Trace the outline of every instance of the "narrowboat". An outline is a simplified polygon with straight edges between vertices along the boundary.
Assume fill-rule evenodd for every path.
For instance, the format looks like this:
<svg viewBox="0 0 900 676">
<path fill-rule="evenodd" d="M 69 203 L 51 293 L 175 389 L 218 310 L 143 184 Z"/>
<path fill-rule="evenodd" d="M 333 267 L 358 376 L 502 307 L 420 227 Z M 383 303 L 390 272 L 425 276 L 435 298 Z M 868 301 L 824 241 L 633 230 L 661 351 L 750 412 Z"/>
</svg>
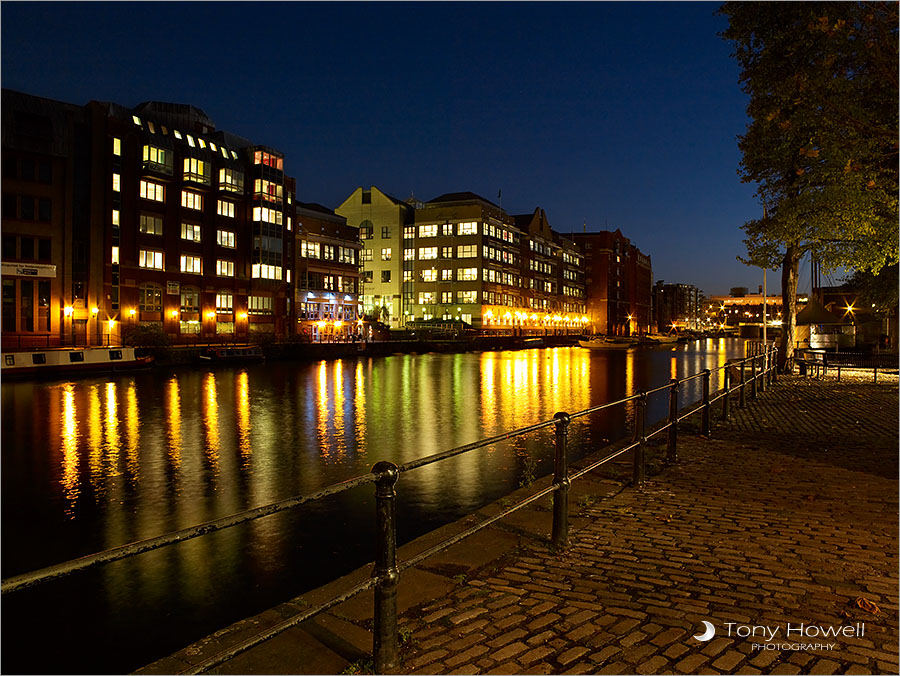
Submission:
<svg viewBox="0 0 900 676">
<path fill-rule="evenodd" d="M 118 372 L 150 367 L 154 361 L 152 356 L 135 356 L 134 347 L 99 347 L 61 348 L 13 352 L 4 352 L 0 375 L 3 379 L 22 377 L 60 377 L 75 374 L 88 373 Z"/>
</svg>

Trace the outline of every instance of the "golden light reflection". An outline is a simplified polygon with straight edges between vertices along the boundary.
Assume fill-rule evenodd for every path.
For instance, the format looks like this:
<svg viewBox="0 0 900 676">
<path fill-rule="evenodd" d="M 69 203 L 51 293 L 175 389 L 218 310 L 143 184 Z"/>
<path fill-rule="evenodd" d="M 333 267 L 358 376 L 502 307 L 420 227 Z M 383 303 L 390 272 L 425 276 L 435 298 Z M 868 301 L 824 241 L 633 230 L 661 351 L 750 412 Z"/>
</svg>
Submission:
<svg viewBox="0 0 900 676">
<path fill-rule="evenodd" d="M 174 470 L 179 469 L 181 464 L 181 409 L 179 383 L 176 377 L 173 376 L 169 381 L 167 390 L 168 398 L 166 409 L 167 413 L 167 436 L 169 455 L 169 460 Z"/>
<path fill-rule="evenodd" d="M 677 370 L 677 357 L 672 355 L 670 362 L 670 379 L 678 379 Z"/>
<path fill-rule="evenodd" d="M 492 430 L 496 427 L 497 421 L 497 396 L 495 388 L 496 353 L 483 353 L 480 364 L 481 370 L 482 425 L 484 430 Z"/>
<path fill-rule="evenodd" d="M 629 397 L 636 393 L 635 355 L 635 350 L 628 349 L 626 353 L 625 358 L 625 397 Z"/>
<path fill-rule="evenodd" d="M 218 418 L 218 404 L 215 374 L 211 371 L 206 374 L 204 381 L 204 404 L 203 415 L 206 443 L 206 455 L 214 474 L 218 475 L 219 464 L 220 444 Z"/>
<path fill-rule="evenodd" d="M 88 391 L 87 433 L 89 448 L 88 461 L 90 482 L 95 492 L 95 496 L 99 497 L 101 492 L 103 475 L 102 458 L 103 453 L 101 404 L 98 386 L 92 385 Z"/>
<path fill-rule="evenodd" d="M 366 385 L 364 372 L 362 362 L 358 361 L 356 366 L 354 388 L 354 410 L 357 412 L 355 426 L 355 432 L 357 440 L 357 452 L 360 454 L 366 454 L 366 416 L 363 414 L 366 410 Z"/>
<path fill-rule="evenodd" d="M 128 440 L 126 448 L 127 465 L 127 469 L 129 476 L 136 480 L 139 476 L 139 456 L 138 452 L 139 444 L 139 419 L 137 393 L 135 384 L 132 380 L 129 385 L 126 395 L 126 406 L 125 421 Z"/>
<path fill-rule="evenodd" d="M 108 468 L 106 477 L 115 477 L 120 475 L 119 462 L 120 441 L 118 428 L 119 422 L 116 384 L 108 381 L 105 394 L 106 412 L 105 424 L 107 457 L 106 462 Z"/>
<path fill-rule="evenodd" d="M 242 371 L 237 378 L 237 415 L 238 437 L 239 448 L 243 463 L 244 468 L 248 467 L 252 451 L 250 439 L 251 426 L 250 419 L 249 377 L 246 371 Z"/>
<path fill-rule="evenodd" d="M 317 437 L 322 457 L 327 458 L 330 456 L 328 429 L 329 413 L 328 383 L 327 362 L 323 360 L 320 363 L 318 371 L 318 379 L 316 397 L 316 423 Z"/>
<path fill-rule="evenodd" d="M 79 461 L 77 444 L 78 438 L 78 426 L 73 383 L 65 384 L 62 394 L 61 439 L 62 461 L 62 476 L 60 480 L 64 492 L 69 503 L 65 511 L 69 519 L 74 518 L 74 508 L 78 497 L 80 493 L 78 477 L 78 471 Z"/>
<path fill-rule="evenodd" d="M 344 410 L 343 373 L 343 367 L 342 360 L 336 360 L 334 364 L 334 431 L 332 437 L 335 440 L 338 454 L 343 456 L 346 452 Z"/>
</svg>

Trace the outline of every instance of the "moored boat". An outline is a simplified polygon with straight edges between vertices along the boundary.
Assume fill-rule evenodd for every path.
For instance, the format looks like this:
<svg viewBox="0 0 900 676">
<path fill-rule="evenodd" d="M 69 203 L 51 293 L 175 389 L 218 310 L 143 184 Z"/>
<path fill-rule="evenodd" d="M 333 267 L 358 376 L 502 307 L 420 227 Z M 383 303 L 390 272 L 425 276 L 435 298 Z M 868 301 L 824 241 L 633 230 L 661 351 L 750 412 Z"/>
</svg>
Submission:
<svg viewBox="0 0 900 676">
<path fill-rule="evenodd" d="M 228 363 L 262 361 L 266 358 L 260 346 L 214 346 L 208 348 L 199 355 L 199 359 L 205 362 L 214 363 Z"/>
<path fill-rule="evenodd" d="M 601 337 L 587 340 L 579 340 L 579 345 L 584 348 L 602 350 L 626 350 L 635 346 L 634 340 L 629 339 L 622 339 L 618 340 Z"/>
<path fill-rule="evenodd" d="M 61 348 L 15 352 L 4 352 L 0 373 L 4 379 L 22 377 L 56 377 L 79 373 L 95 373 L 124 371 L 150 367 L 154 361 L 152 356 L 135 356 L 134 347 L 101 347 Z"/>
</svg>

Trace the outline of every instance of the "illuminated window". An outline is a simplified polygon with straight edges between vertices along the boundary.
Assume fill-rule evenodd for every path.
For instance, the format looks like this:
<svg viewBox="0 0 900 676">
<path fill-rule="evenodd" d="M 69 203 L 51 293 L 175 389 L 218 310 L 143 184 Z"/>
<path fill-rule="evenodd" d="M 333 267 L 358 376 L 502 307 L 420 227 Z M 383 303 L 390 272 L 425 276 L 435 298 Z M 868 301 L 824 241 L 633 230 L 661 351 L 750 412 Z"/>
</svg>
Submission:
<svg viewBox="0 0 900 676">
<path fill-rule="evenodd" d="M 224 230 L 217 230 L 217 241 L 218 245 L 228 248 L 235 248 L 235 232 Z"/>
<path fill-rule="evenodd" d="M 140 126 L 141 126 L 141 122 L 140 118 L 134 115 L 133 114 L 132 118 L 135 125 Z"/>
<path fill-rule="evenodd" d="M 453 271 L 451 268 L 441 269 L 441 281 L 452 281 Z"/>
<path fill-rule="evenodd" d="M 437 258 L 437 247 L 423 247 L 419 249 L 418 256 L 419 260 L 431 260 Z"/>
<path fill-rule="evenodd" d="M 243 172 L 234 169 L 220 168 L 219 175 L 219 189 L 236 193 L 243 193 L 244 178 Z"/>
<path fill-rule="evenodd" d="M 373 250 L 369 249 L 364 249 L 360 251 L 360 260 L 364 262 L 368 262 L 373 260 Z"/>
<path fill-rule="evenodd" d="M 210 185 L 210 163 L 193 157 L 186 157 L 183 161 L 183 177 L 185 181 L 190 181 L 206 185 Z"/>
<path fill-rule="evenodd" d="M 234 277 L 234 261 L 218 259 L 217 262 L 217 276 Z"/>
<path fill-rule="evenodd" d="M 180 309 L 184 312 L 198 312 L 200 307 L 200 291 L 197 287 L 186 286 L 181 288 L 180 293 Z"/>
<path fill-rule="evenodd" d="M 272 314 L 273 310 L 273 300 L 271 297 L 261 296 L 255 296 L 251 295 L 248 299 L 248 312 L 251 314 Z"/>
<path fill-rule="evenodd" d="M 323 245 L 322 250 L 322 260 L 334 260 L 335 257 L 334 252 L 334 247 L 327 245 Z"/>
<path fill-rule="evenodd" d="M 280 225 L 283 223 L 283 216 L 282 212 L 276 209 L 264 207 L 253 207 L 253 220 L 257 222 L 265 222 Z"/>
<path fill-rule="evenodd" d="M 120 192 L 121 184 L 121 179 L 120 174 L 116 173 L 112 173 L 112 188 L 114 192 Z"/>
<path fill-rule="evenodd" d="M 453 303 L 453 293 L 450 291 L 441 292 L 441 303 L 448 304 Z"/>
<path fill-rule="evenodd" d="M 468 291 L 457 291 L 457 302 L 461 304 L 469 304 L 477 302 L 477 291 L 473 290 Z"/>
<path fill-rule="evenodd" d="M 143 145 L 143 168 L 153 171 L 163 172 L 172 175 L 173 156 L 171 152 L 163 148 L 151 145 Z"/>
<path fill-rule="evenodd" d="M 216 294 L 216 313 L 229 313 L 233 311 L 233 297 L 231 293 L 226 291 L 223 291 Z"/>
<path fill-rule="evenodd" d="M 300 255 L 303 257 L 316 258 L 320 258 L 321 254 L 321 245 L 317 242 L 312 242 L 305 240 L 301 240 L 301 250 Z"/>
<path fill-rule="evenodd" d="M 111 216 L 111 224 L 114 226 L 120 226 L 120 211 L 113 208 Z"/>
<path fill-rule="evenodd" d="M 207 145 L 204 139 L 198 137 L 197 141 L 201 149 L 206 149 Z"/>
<path fill-rule="evenodd" d="M 435 223 L 435 225 L 425 225 L 419 226 L 418 233 L 419 238 L 436 237 L 438 233 L 438 227 Z"/>
<path fill-rule="evenodd" d="M 416 232 L 415 226 L 404 226 L 403 237 L 405 239 L 413 239 L 415 236 L 415 230 Z"/>
<path fill-rule="evenodd" d="M 478 279 L 478 268 L 461 268 L 457 270 L 457 281 L 474 281 Z"/>
<path fill-rule="evenodd" d="M 181 132 L 176 129 L 173 129 L 173 133 L 176 138 L 180 140 L 184 139 L 183 138 Z"/>
<path fill-rule="evenodd" d="M 201 326 L 200 322 L 196 320 L 180 320 L 180 334 L 199 334 Z"/>
<path fill-rule="evenodd" d="M 181 225 L 181 239 L 200 243 L 201 240 L 201 226 L 197 224 L 183 223 Z"/>
<path fill-rule="evenodd" d="M 419 292 L 418 297 L 418 304 L 422 305 L 435 303 L 435 292 Z"/>
<path fill-rule="evenodd" d="M 251 277 L 259 279 L 265 279 L 282 280 L 282 268 L 279 266 L 264 264 L 254 263 L 251 268 Z"/>
<path fill-rule="evenodd" d="M 139 310 L 150 312 L 161 312 L 162 308 L 162 287 L 156 284 L 146 283 L 139 286 Z"/>
<path fill-rule="evenodd" d="M 346 264 L 355 264 L 356 262 L 354 253 L 354 249 L 346 247 L 338 247 L 338 262 Z"/>
<path fill-rule="evenodd" d="M 111 257 L 111 264 L 119 264 L 119 246 L 112 246 Z"/>
<path fill-rule="evenodd" d="M 152 121 L 148 121 L 148 128 L 151 133 L 154 134 L 156 133 L 155 125 Z"/>
<path fill-rule="evenodd" d="M 415 260 L 415 249 L 409 248 L 404 249 L 403 260 Z"/>
<path fill-rule="evenodd" d="M 403 282 L 410 282 L 414 281 L 414 272 L 411 270 L 404 270 L 403 273 Z"/>
<path fill-rule="evenodd" d="M 121 156 L 121 139 L 113 137 L 113 154 L 117 156 Z"/>
<path fill-rule="evenodd" d="M 188 141 L 190 147 L 196 147 L 195 144 L 194 137 L 187 133 L 186 137 Z"/>
<path fill-rule="evenodd" d="M 453 259 L 453 246 L 446 246 L 441 248 L 440 253 L 440 257 L 443 259 Z"/>
<path fill-rule="evenodd" d="M 202 210 L 202 203 L 203 195 L 189 191 L 183 190 L 181 194 L 181 206 L 187 208 L 195 210 Z"/>
<path fill-rule="evenodd" d="M 256 150 L 254 154 L 254 164 L 261 164 L 272 167 L 279 170 L 283 170 L 283 159 L 273 154 L 263 151 Z"/>
<path fill-rule="evenodd" d="M 140 216 L 139 225 L 139 231 L 145 234 L 162 235 L 163 229 L 163 219 L 160 217 L 155 215 L 142 213 Z"/>
<path fill-rule="evenodd" d="M 458 245 L 457 248 L 457 258 L 463 259 L 464 258 L 473 258 L 477 257 L 478 253 L 478 249 L 477 245 Z"/>
<path fill-rule="evenodd" d="M 153 201 L 162 202 L 164 201 L 164 185 L 141 179 L 139 186 L 139 194 L 141 198 Z"/>
<path fill-rule="evenodd" d="M 139 250 L 139 267 L 151 269 L 163 270 L 163 252 L 159 251 L 145 250 Z"/>
<path fill-rule="evenodd" d="M 262 198 L 268 201 L 278 204 L 282 204 L 283 192 L 283 186 L 275 182 L 257 178 L 254 182 L 254 195 Z"/>
<path fill-rule="evenodd" d="M 181 262 L 180 267 L 182 273 L 201 274 L 201 259 L 199 256 L 189 255 L 181 255 L 180 262 Z"/>
<path fill-rule="evenodd" d="M 421 281 L 426 282 L 433 282 L 437 281 L 437 270 L 433 268 L 428 270 L 420 270 L 420 277 Z"/>
<path fill-rule="evenodd" d="M 478 226 L 477 222 L 464 222 L 458 224 L 457 229 L 457 235 L 472 235 L 478 233 Z"/>
<path fill-rule="evenodd" d="M 381 260 L 386 261 L 391 260 L 392 256 L 392 248 L 381 248 Z"/>
<path fill-rule="evenodd" d="M 441 225 L 441 234 L 444 236 L 453 236 L 453 225 L 450 223 L 446 223 Z"/>
<path fill-rule="evenodd" d="M 218 215 L 233 218 L 235 217 L 235 203 L 220 199 L 217 202 L 217 211 Z"/>
</svg>

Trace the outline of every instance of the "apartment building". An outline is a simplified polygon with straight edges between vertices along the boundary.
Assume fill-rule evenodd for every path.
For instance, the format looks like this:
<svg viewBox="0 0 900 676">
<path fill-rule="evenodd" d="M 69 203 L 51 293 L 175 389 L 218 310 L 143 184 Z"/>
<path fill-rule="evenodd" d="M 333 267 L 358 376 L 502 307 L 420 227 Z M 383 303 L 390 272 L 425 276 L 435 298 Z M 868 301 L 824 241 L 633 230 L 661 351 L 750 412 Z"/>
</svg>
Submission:
<svg viewBox="0 0 900 676">
<path fill-rule="evenodd" d="M 336 214 L 345 218 L 348 225 L 358 229 L 361 244 L 359 294 L 363 314 L 368 317 L 378 319 L 393 328 L 402 328 L 409 309 L 404 306 L 401 290 L 403 275 L 402 261 L 404 228 L 414 223 L 414 205 L 399 200 L 372 186 L 368 190 L 359 187 L 335 210 Z"/>
<path fill-rule="evenodd" d="M 347 219 L 319 204 L 297 202 L 295 206 L 294 304 L 296 309 L 295 333 L 316 342 L 362 338 L 363 330 L 359 308 L 360 253 L 362 248 L 358 229 L 347 224 Z"/>
<path fill-rule="evenodd" d="M 652 266 L 650 257 L 639 250 L 618 229 L 614 232 L 605 231 L 588 233 L 576 233 L 571 237 L 584 251 L 585 268 L 586 311 L 590 333 L 608 335 L 636 335 L 650 332 L 653 327 L 652 314 Z"/>
<path fill-rule="evenodd" d="M 20 237 L 15 246 L 4 238 L 4 317 L 18 316 L 3 325 L 4 341 L 21 341 L 40 330 L 48 344 L 116 343 L 132 326 L 158 325 L 175 343 L 210 339 L 245 340 L 254 332 L 284 335 L 290 330 L 290 238 L 285 235 L 292 228 L 294 181 L 283 173 L 284 154 L 218 129 L 203 111 L 190 105 L 148 101 L 133 108 L 97 101 L 78 106 L 3 90 L 3 154 L 15 158 L 17 180 L 4 185 L 3 233 Z M 57 281 L 50 284 L 49 321 L 34 326 L 21 320 L 28 289 L 8 267 L 7 253 L 19 264 L 32 252 L 20 241 L 29 231 L 27 205 L 23 212 L 20 176 L 32 162 L 51 162 L 51 184 L 59 194 L 50 203 L 49 260 Z M 39 245 L 35 256 L 46 256 L 47 244 Z M 34 146 L 40 136 L 46 147 Z M 13 159 L 3 167 L 13 171 Z M 39 291 L 35 303 L 44 303 Z"/>
</svg>

